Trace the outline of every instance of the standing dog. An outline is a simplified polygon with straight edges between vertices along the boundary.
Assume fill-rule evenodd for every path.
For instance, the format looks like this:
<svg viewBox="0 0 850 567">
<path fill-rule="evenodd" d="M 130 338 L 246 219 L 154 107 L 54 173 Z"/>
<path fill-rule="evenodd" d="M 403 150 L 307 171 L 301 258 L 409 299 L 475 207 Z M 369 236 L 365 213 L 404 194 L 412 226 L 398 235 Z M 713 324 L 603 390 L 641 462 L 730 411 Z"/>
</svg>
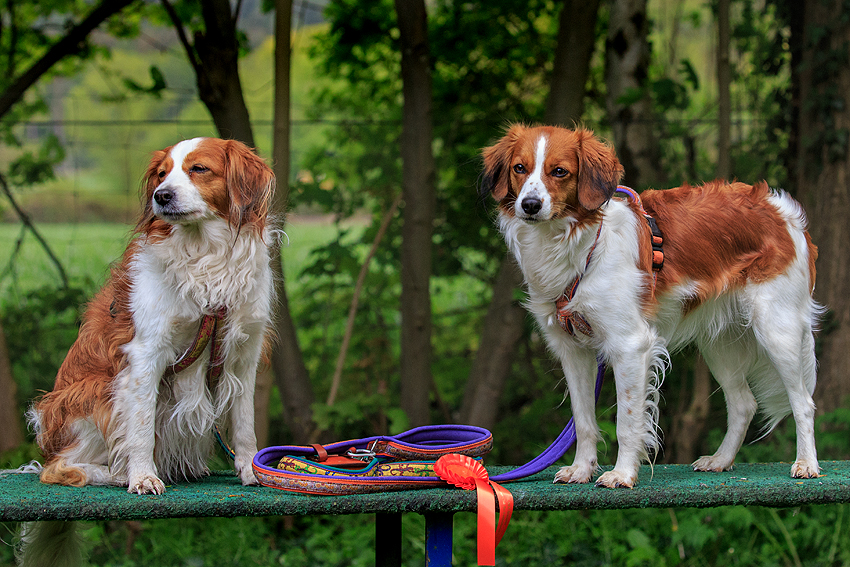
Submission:
<svg viewBox="0 0 850 567">
<path fill-rule="evenodd" d="M 768 431 L 791 411 L 797 427 L 797 456 L 790 475 L 801 479 L 819 475 L 814 438 L 814 404 L 811 397 L 816 381 L 813 329 L 821 308 L 812 300 L 817 252 L 806 231 L 805 215 L 798 203 L 781 191 L 771 191 L 764 182 L 754 186 L 717 181 L 700 186 L 645 192 L 639 197 L 613 198 L 623 171 L 614 151 L 585 130 L 516 125 L 495 145 L 484 150 L 483 191 L 498 200 L 499 226 L 524 275 L 529 295 L 528 306 L 544 333 L 548 346 L 563 364 L 576 426 L 577 443 L 574 463 L 556 473 L 556 482 L 587 483 L 596 470 L 598 433 L 592 387 L 597 353 L 611 364 L 616 378 L 618 455 L 614 469 L 601 475 L 595 484 L 606 487 L 633 487 L 641 460 L 658 447 L 657 422 L 658 387 L 669 352 L 695 341 L 723 390 L 728 410 L 728 431 L 717 452 L 693 462 L 695 471 L 722 471 L 731 468 L 755 412 L 763 410 Z M 663 239 L 663 266 L 658 270 L 662 257 L 653 248 L 652 218 L 657 225 L 655 240 Z"/>
<path fill-rule="evenodd" d="M 105 285 L 87 307 L 79 335 L 58 372 L 54 389 L 36 402 L 28 415 L 46 460 L 41 476 L 43 482 L 70 485 L 117 485 L 139 494 L 162 494 L 166 482 L 198 478 L 209 473 L 206 462 L 213 451 L 216 426 L 231 433 L 236 471 L 243 484 L 257 484 L 251 467 L 256 448 L 253 403 L 256 371 L 270 323 L 274 295 L 269 250 L 273 235 L 267 215 L 275 184 L 272 170 L 247 147 L 239 142 L 197 137 L 155 153 L 146 172 L 144 210 L 131 243 Z M 175 366 L 183 352 L 197 351 Z M 24 535 L 25 544 L 36 535 Z"/>
</svg>

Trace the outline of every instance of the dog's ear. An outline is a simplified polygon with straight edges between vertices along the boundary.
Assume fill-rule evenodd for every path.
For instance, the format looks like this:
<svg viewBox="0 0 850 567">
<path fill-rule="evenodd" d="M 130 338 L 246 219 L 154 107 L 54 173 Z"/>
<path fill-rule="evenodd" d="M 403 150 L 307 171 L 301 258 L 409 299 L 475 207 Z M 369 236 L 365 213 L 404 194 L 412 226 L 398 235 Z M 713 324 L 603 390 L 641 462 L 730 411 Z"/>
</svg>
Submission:
<svg viewBox="0 0 850 567">
<path fill-rule="evenodd" d="M 575 131 L 578 138 L 578 157 L 579 169 L 577 179 L 577 188 L 579 204 L 587 210 L 594 210 L 598 208 L 612 197 L 623 174 L 623 169 L 613 149 L 596 138 L 591 131 L 581 129 Z"/>
<path fill-rule="evenodd" d="M 237 229 L 246 224 L 263 223 L 269 210 L 275 187 L 275 179 L 272 169 L 253 151 L 242 143 L 234 140 L 227 140 L 226 145 L 225 177 L 230 195 L 230 214 L 231 222 L 239 223 Z"/>
<path fill-rule="evenodd" d="M 490 193 L 496 201 L 500 201 L 507 196 L 510 185 L 510 163 L 515 145 L 526 128 L 525 126 L 518 124 L 511 127 L 505 135 L 494 145 L 486 148 L 482 151 L 484 166 L 479 193 L 483 197 Z"/>
</svg>

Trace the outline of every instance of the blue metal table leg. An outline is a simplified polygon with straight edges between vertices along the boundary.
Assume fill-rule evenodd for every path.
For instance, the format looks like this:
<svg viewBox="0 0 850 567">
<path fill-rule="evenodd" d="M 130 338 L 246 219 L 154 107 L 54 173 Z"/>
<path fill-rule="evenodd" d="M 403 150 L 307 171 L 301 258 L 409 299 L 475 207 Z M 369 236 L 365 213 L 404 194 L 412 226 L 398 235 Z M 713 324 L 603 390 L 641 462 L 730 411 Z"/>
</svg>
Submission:
<svg viewBox="0 0 850 567">
<path fill-rule="evenodd" d="M 376 516 L 376 534 L 375 549 L 376 567 L 401 567 L 402 530 L 402 513 L 378 513 Z"/>
<path fill-rule="evenodd" d="M 451 567 L 452 563 L 452 551 L 453 517 L 453 513 L 433 513 L 429 514 L 425 514 L 426 526 L 426 567 Z"/>
</svg>

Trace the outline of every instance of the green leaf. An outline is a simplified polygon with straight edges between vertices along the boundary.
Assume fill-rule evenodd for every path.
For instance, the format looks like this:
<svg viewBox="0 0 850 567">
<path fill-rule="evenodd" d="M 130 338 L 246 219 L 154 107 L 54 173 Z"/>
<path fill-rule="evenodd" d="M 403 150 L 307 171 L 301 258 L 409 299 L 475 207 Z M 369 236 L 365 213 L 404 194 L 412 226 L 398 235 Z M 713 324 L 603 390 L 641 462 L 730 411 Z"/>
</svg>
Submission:
<svg viewBox="0 0 850 567">
<path fill-rule="evenodd" d="M 149 69 L 150 76 L 152 83 L 150 86 L 143 86 L 131 79 L 125 78 L 123 81 L 128 90 L 138 93 L 151 95 L 161 99 L 163 89 L 164 91 L 167 87 L 166 80 L 160 69 L 156 66 L 152 65 Z"/>
</svg>

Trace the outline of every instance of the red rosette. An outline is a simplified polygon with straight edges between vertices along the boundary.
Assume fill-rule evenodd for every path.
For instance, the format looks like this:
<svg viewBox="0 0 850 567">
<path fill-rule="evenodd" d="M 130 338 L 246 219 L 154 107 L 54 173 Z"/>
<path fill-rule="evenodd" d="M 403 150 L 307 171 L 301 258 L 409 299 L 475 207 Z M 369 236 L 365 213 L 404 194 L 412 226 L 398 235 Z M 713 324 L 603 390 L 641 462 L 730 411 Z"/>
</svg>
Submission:
<svg viewBox="0 0 850 567">
<path fill-rule="evenodd" d="M 489 480 L 489 475 L 481 463 L 470 457 L 458 454 L 447 454 L 434 463 L 434 471 L 442 480 L 466 490 L 477 490 L 478 540 L 478 565 L 495 565 L 495 549 L 502 537 L 509 523 L 513 508 L 513 498 L 510 492 L 496 483 Z M 494 493 L 498 499 L 500 514 L 497 528 L 495 520 L 496 505 Z"/>
<path fill-rule="evenodd" d="M 435 462 L 434 469 L 435 473 L 442 479 L 449 483 L 466 490 L 472 490 L 476 489 L 476 480 L 480 480 L 485 482 L 489 482 L 489 476 L 486 470 L 480 462 L 468 456 L 453 453 L 445 455 Z"/>
</svg>

